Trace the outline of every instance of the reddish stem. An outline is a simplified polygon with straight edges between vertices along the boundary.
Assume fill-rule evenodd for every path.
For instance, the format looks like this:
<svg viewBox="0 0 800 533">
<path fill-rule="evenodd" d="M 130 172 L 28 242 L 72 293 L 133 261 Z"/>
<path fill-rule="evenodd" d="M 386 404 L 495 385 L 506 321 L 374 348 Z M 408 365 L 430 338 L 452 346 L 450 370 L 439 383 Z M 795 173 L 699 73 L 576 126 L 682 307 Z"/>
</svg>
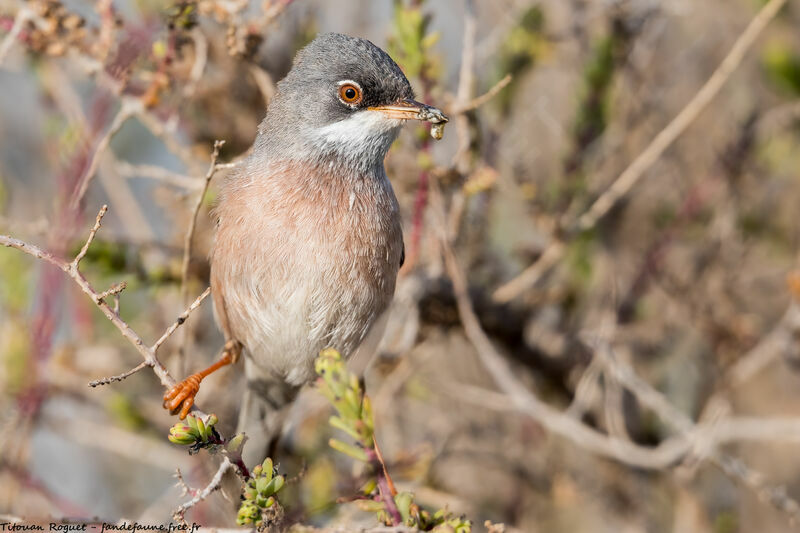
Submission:
<svg viewBox="0 0 800 533">
<path fill-rule="evenodd" d="M 384 502 L 386 511 L 391 518 L 393 527 L 402 524 L 402 517 L 394 500 L 394 495 L 397 491 L 393 491 L 393 484 L 388 476 L 384 465 L 375 448 L 366 448 L 365 450 L 370 464 L 375 468 L 380 499 Z"/>
</svg>

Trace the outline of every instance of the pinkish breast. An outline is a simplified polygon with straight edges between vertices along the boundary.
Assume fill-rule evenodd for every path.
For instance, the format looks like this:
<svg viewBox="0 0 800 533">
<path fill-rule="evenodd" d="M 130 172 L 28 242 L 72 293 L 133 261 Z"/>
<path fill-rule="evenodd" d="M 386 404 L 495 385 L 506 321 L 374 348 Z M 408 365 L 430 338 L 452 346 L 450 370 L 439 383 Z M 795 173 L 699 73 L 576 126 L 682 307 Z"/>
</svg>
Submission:
<svg viewBox="0 0 800 533">
<path fill-rule="evenodd" d="M 388 305 L 393 294 L 403 246 L 399 210 L 394 193 L 382 167 L 369 175 L 347 176 L 315 168 L 302 167 L 294 163 L 264 166 L 251 163 L 223 185 L 216 213 L 219 219 L 215 243 L 211 258 L 212 283 L 218 320 L 226 335 L 243 343 L 254 371 L 266 377 L 278 377 L 294 385 L 302 384 L 313 376 L 312 362 L 321 349 L 332 346 L 348 356 L 360 344 L 375 321 Z M 222 300 L 227 317 L 219 317 Z"/>
</svg>

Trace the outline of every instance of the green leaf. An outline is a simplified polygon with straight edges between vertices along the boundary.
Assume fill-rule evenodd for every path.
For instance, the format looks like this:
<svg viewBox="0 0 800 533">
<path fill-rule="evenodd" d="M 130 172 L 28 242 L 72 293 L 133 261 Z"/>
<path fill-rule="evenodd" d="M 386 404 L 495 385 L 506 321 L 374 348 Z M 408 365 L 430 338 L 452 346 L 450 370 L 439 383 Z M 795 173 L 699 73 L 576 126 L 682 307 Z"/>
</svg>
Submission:
<svg viewBox="0 0 800 533">
<path fill-rule="evenodd" d="M 328 441 L 330 447 L 355 459 L 360 461 L 367 462 L 368 458 L 366 452 L 361 448 L 332 438 Z"/>
</svg>

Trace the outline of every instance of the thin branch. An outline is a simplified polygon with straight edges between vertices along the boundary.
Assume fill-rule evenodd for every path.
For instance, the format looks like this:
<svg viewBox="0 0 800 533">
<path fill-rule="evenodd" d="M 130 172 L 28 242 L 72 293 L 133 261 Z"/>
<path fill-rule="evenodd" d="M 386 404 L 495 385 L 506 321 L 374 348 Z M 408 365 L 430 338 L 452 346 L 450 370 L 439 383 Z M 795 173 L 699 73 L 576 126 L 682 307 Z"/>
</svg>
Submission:
<svg viewBox="0 0 800 533">
<path fill-rule="evenodd" d="M 434 183 L 431 188 L 432 203 L 438 220 L 437 228 L 447 271 L 451 279 L 461 321 L 468 339 L 473 345 L 481 361 L 500 389 L 506 393 L 517 410 L 529 416 L 544 426 L 547 430 L 571 441 L 577 445 L 594 453 L 612 458 L 620 462 L 644 468 L 659 469 L 674 464 L 690 450 L 690 443 L 685 439 L 670 439 L 653 448 L 644 448 L 625 440 L 603 434 L 560 412 L 543 402 L 518 381 L 505 359 L 496 350 L 481 326 L 470 300 L 465 276 L 456 258 L 446 232 L 446 216 L 438 184 Z"/>
<path fill-rule="evenodd" d="M 142 361 L 141 363 L 132 369 L 124 373 L 117 375 L 99 379 L 88 382 L 88 386 L 93 388 L 99 386 L 108 384 L 115 382 L 122 381 L 135 373 L 147 367 L 152 367 L 147 361 Z"/>
<path fill-rule="evenodd" d="M 473 0 L 464 0 L 464 28 L 462 46 L 462 52 L 458 86 L 456 96 L 456 107 L 465 105 L 471 99 L 474 83 L 474 70 L 475 38 L 477 30 L 477 25 L 474 2 Z M 458 140 L 458 146 L 452 162 L 461 173 L 466 173 L 469 166 L 470 131 L 468 117 L 463 113 L 458 113 L 454 116 Z"/>
<path fill-rule="evenodd" d="M 5 37 L 0 45 L 0 65 L 2 65 L 7 55 L 10 51 L 13 45 L 18 39 L 25 24 L 34 17 L 34 13 L 30 9 L 25 7 L 18 11 L 11 29 Z"/>
<path fill-rule="evenodd" d="M 208 59 L 208 51 L 209 47 L 208 40 L 203 33 L 199 26 L 191 31 L 191 37 L 194 44 L 195 57 L 189 77 L 189 81 L 182 91 L 185 98 L 191 97 L 195 94 L 197 87 L 206 67 Z"/>
<path fill-rule="evenodd" d="M 118 132 L 128 119 L 142 112 L 144 107 L 138 99 L 124 99 L 118 112 L 106 133 L 99 141 L 92 155 L 89 166 L 81 179 L 80 184 L 70 202 L 70 208 L 74 210 L 78 207 L 85 195 L 91 182 L 95 175 L 99 165 L 101 157 L 109 145 L 114 135 Z"/>
<path fill-rule="evenodd" d="M 176 320 L 153 345 L 151 348 L 155 353 L 158 349 L 174 332 L 179 327 L 184 324 L 189 315 L 196 309 L 211 292 L 211 288 L 207 287 L 195 300 Z"/>
<path fill-rule="evenodd" d="M 167 184 L 190 190 L 196 190 L 202 187 L 202 183 L 199 179 L 165 169 L 165 168 L 153 165 L 134 165 L 128 162 L 116 160 L 115 165 L 118 173 L 125 178 L 132 178 L 141 177 L 161 181 Z"/>
<path fill-rule="evenodd" d="M 188 291 L 188 284 L 189 270 L 192 253 L 192 246 L 199 212 L 201 208 L 212 178 L 217 169 L 217 161 L 219 154 L 220 148 L 225 144 L 225 140 L 216 140 L 213 147 L 210 163 L 204 179 L 203 185 L 198 195 L 184 240 L 184 251 L 181 272 L 181 301 L 183 305 L 187 305 L 189 296 Z M 180 343 L 179 354 L 179 367 L 183 367 L 183 356 L 188 336 L 188 330 L 184 329 Z"/>
<path fill-rule="evenodd" d="M 191 489 L 185 481 L 182 474 L 180 468 L 175 468 L 175 476 L 177 480 L 176 486 L 181 489 L 181 497 L 188 495 L 193 493 L 193 489 Z"/>
<path fill-rule="evenodd" d="M 268 72 L 256 64 L 249 64 L 249 70 L 261 94 L 264 101 L 264 105 L 267 106 L 274 96 L 276 89 L 274 80 Z"/>
<path fill-rule="evenodd" d="M 167 149 L 179 158 L 190 172 L 198 171 L 199 165 L 196 156 L 189 148 L 179 143 L 173 134 L 174 127 L 169 124 L 164 122 L 152 114 L 147 112 L 143 108 L 141 112 L 137 113 L 137 117 L 142 123 L 155 136 L 162 140 Z M 125 101 L 130 100 L 126 97 Z"/>
<path fill-rule="evenodd" d="M 98 215 L 86 243 L 76 258 L 70 262 L 65 261 L 38 247 L 8 236 L 0 235 L 0 245 L 17 249 L 58 268 L 71 278 L 79 287 L 96 305 L 106 317 L 134 347 L 143 358 L 147 366 L 151 366 L 163 386 L 168 389 L 174 386 L 176 382 L 158 359 L 153 349 L 147 346 L 140 336 L 122 319 L 118 313 L 107 304 L 100 293 L 95 290 L 78 269 L 80 259 L 86 254 L 86 250 L 91 243 L 100 225 L 100 221 L 108 206 L 103 206 Z"/>
<path fill-rule="evenodd" d="M 485 93 L 463 104 L 457 105 L 452 109 L 451 113 L 455 115 L 465 113 L 476 109 L 482 106 L 499 94 L 512 80 L 513 78 L 511 74 L 507 74 Z"/>
<path fill-rule="evenodd" d="M 81 261 L 85 256 L 101 225 L 101 222 L 108 209 L 108 205 L 103 205 L 96 217 L 95 224 L 91 229 L 88 237 L 85 243 L 77 255 L 71 263 L 70 268 L 77 270 Z"/>
<path fill-rule="evenodd" d="M 686 130 L 710 104 L 741 64 L 746 54 L 766 27 L 770 23 L 785 4 L 787 0 L 771 0 L 765 4 L 736 41 L 729 52 L 708 80 L 680 112 L 651 142 L 598 199 L 577 220 L 569 232 L 582 232 L 593 228 L 611 209 L 624 196 L 632 189 L 659 158 Z M 566 248 L 555 240 L 546 249 L 542 256 L 515 278 L 504 284 L 493 293 L 493 300 L 499 303 L 507 303 L 535 284 L 539 278 L 560 260 Z"/>
<path fill-rule="evenodd" d="M 173 516 L 178 520 L 182 520 L 185 513 L 190 509 L 206 499 L 215 491 L 219 489 L 225 473 L 234 466 L 230 459 L 226 456 L 222 461 L 217 471 L 211 480 L 205 488 L 196 493 L 192 499 L 184 503 L 173 511 Z"/>
<path fill-rule="evenodd" d="M 641 178 L 645 173 L 710 104 L 741 64 L 746 54 L 763 31 L 785 4 L 787 0 L 770 0 L 760 11 L 737 40 L 728 54 L 706 83 L 668 126 L 661 131 L 646 148 L 619 177 L 593 204 L 577 221 L 577 231 L 584 231 L 594 226 Z"/>
<path fill-rule="evenodd" d="M 98 300 L 103 300 L 112 295 L 118 300 L 118 297 L 121 292 L 127 288 L 127 282 L 123 281 L 113 285 L 107 290 L 103 292 L 98 295 Z"/>
</svg>

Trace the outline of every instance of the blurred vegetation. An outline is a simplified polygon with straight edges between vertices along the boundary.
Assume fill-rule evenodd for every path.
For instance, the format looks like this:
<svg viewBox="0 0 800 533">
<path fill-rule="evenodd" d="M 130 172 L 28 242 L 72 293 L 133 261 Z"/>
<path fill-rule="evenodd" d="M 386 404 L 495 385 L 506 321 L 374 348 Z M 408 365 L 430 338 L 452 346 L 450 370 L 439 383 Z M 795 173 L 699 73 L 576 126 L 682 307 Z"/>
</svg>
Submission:
<svg viewBox="0 0 800 533">
<path fill-rule="evenodd" d="M 647 448 L 665 443 L 675 432 L 603 365 L 612 357 L 692 420 L 794 416 L 800 407 L 798 331 L 786 314 L 796 310 L 800 195 L 800 13 L 792 3 L 773 21 L 722 92 L 595 228 L 574 235 L 565 230 L 583 209 L 602 194 L 697 92 L 763 2 L 521 2 L 476 2 L 475 97 L 510 74 L 512 81 L 485 104 L 457 118 L 452 113 L 463 51 L 463 0 L 332 3 L 314 0 L 65 3 L 34 0 L 25 3 L 42 21 L 26 21 L 0 67 L 0 231 L 72 257 L 79 251 L 96 205 L 110 203 L 109 218 L 81 264 L 84 275 L 97 289 L 125 280 L 121 316 L 150 343 L 179 316 L 183 241 L 197 189 L 185 180 L 202 180 L 213 140 L 226 139 L 223 161 L 235 161 L 249 149 L 275 84 L 287 72 L 295 52 L 322 30 L 367 35 L 391 54 L 410 78 L 420 98 L 452 114 L 443 142 L 433 144 L 426 128 L 415 124 L 392 149 L 387 168 L 403 214 L 407 259 L 384 340 L 363 378 L 331 351 L 318 359 L 318 387 L 302 393 L 274 455 L 255 467 L 241 494 L 223 486 L 182 517 L 205 525 L 366 529 L 397 522 L 420 530 L 461 532 L 487 529 L 493 533 L 569 531 L 697 532 L 789 531 L 799 493 L 795 445 L 760 441 L 723 447 L 737 468 L 721 468 L 699 451 L 679 464 L 649 471 L 610 461 L 549 432 L 524 415 L 488 375 L 465 332 L 442 256 L 431 186 L 436 186 L 447 214 L 446 231 L 466 274 L 477 319 L 521 383 L 558 412 L 595 430 Z M 185 500 L 170 477 L 179 465 L 192 494 L 203 488 L 225 456 L 238 468 L 245 437 L 233 430 L 243 386 L 240 367 L 224 370 L 205 382 L 198 403 L 220 415 L 177 423 L 162 411 L 160 384 L 146 369 L 110 386 L 88 389 L 85 383 L 136 366 L 140 357 L 84 295 L 58 273 L 13 249 L 0 251 L 0 512 L 22 515 L 122 517 L 158 523 Z M 132 119 L 105 151 L 80 213 L 67 210 L 67 195 L 81 179 L 123 99 L 138 101 L 151 121 Z M 202 204 L 190 267 L 189 293 L 198 294 L 208 283 L 216 183 L 230 175 L 220 170 Z M 187 365 L 198 368 L 215 357 L 222 343 L 208 300 L 185 322 Z M 493 292 L 538 261 L 554 236 L 565 239 L 563 258 L 505 303 Z M 8 36 L 21 3 L 0 5 L 0 44 Z M 177 334 L 158 351 L 162 363 L 176 373 L 180 341 Z M 466 166 L 453 163 L 462 135 L 468 136 Z M 762 364 L 744 379 L 731 376 L 741 362 Z M 170 179 L 148 175 L 148 165 L 168 172 Z"/>
</svg>

